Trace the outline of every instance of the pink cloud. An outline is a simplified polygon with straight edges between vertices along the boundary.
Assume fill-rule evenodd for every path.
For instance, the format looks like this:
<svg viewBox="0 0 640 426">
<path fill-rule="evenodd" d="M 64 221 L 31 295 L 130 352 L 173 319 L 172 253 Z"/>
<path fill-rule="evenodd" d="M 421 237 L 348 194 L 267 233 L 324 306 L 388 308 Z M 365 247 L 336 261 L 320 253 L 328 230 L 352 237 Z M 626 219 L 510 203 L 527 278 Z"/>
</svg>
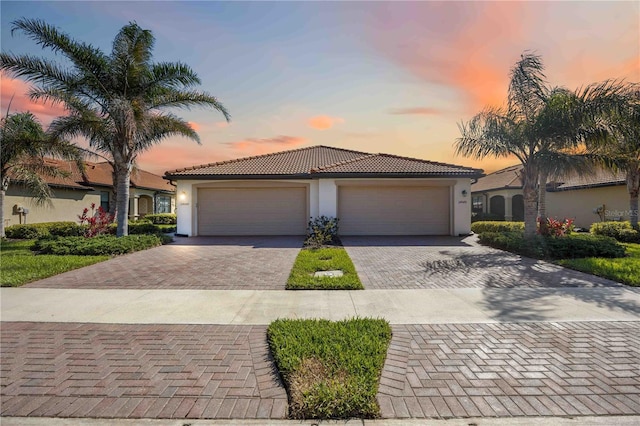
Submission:
<svg viewBox="0 0 640 426">
<path fill-rule="evenodd" d="M 343 118 L 337 117 L 332 117 L 324 115 L 320 115 L 312 117 L 308 120 L 308 126 L 314 129 L 319 130 L 326 130 L 332 128 L 336 124 L 345 122 Z"/>
<path fill-rule="evenodd" d="M 251 138 L 239 141 L 225 143 L 235 151 L 238 151 L 245 155 L 259 155 L 273 152 L 281 150 L 296 148 L 309 142 L 306 138 L 291 136 L 281 135 L 276 137 L 263 139 Z"/>
<path fill-rule="evenodd" d="M 196 132 L 200 131 L 202 126 L 199 124 L 195 122 L 190 121 L 186 123 Z"/>
<path fill-rule="evenodd" d="M 389 113 L 393 115 L 439 115 L 443 113 L 443 111 L 439 109 L 435 108 L 425 107 L 412 107 L 408 108 L 391 109 Z"/>
<path fill-rule="evenodd" d="M 60 104 L 52 105 L 49 103 L 35 102 L 29 99 L 28 94 L 30 90 L 30 85 L 20 80 L 7 77 L 5 74 L 0 74 L 0 102 L 3 116 L 6 113 L 10 103 L 10 112 L 24 112 L 28 111 L 34 114 L 44 126 L 48 126 L 54 118 L 61 116 L 67 115 L 66 111 Z"/>
</svg>

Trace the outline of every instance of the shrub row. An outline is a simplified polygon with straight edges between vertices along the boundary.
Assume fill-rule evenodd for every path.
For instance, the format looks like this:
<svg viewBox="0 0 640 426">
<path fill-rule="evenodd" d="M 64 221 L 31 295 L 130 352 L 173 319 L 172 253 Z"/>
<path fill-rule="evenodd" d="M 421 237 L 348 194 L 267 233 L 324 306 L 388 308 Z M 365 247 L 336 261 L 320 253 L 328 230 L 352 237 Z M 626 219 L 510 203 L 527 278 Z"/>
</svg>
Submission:
<svg viewBox="0 0 640 426">
<path fill-rule="evenodd" d="M 149 234 L 155 234 L 175 232 L 176 230 L 176 225 L 157 225 L 145 220 L 138 221 L 130 221 L 128 224 L 128 232 L 130 235 Z M 115 236 L 117 228 L 117 224 L 114 223 L 109 225 L 109 233 Z"/>
<path fill-rule="evenodd" d="M 42 223 L 18 225 L 13 225 L 5 228 L 5 233 L 8 239 L 32 239 L 50 236 L 82 236 L 86 228 L 86 226 L 73 222 L 48 222 L 46 223 Z"/>
<path fill-rule="evenodd" d="M 32 249 L 42 254 L 65 255 L 118 255 L 142 250 L 161 245 L 164 242 L 160 236 L 152 235 L 132 235 L 118 238 L 111 235 L 102 235 L 93 238 L 79 237 L 56 237 L 42 238 L 36 241 Z"/>
<path fill-rule="evenodd" d="M 509 232 L 524 231 L 524 222 L 516 222 L 494 221 L 478 221 L 471 224 L 471 229 L 474 233 L 479 234 L 487 232 Z"/>
<path fill-rule="evenodd" d="M 173 225 L 177 224 L 177 215 L 168 213 L 161 213 L 157 214 L 151 214 L 144 216 L 144 218 L 154 224 L 159 225 Z"/>
<path fill-rule="evenodd" d="M 610 222 L 603 222 L 595 223 L 590 227 L 590 232 L 595 235 L 601 235 L 610 237 L 622 242 L 640 243 L 640 232 L 632 227 L 630 221 L 620 222 L 608 221 Z"/>
<path fill-rule="evenodd" d="M 616 258 L 625 256 L 625 248 L 614 239 L 606 236 L 583 234 L 574 234 L 559 238 L 537 235 L 532 238 L 525 238 L 523 232 L 485 232 L 479 235 L 480 243 L 496 248 L 535 258 L 556 260 L 563 259 L 593 257 Z"/>
</svg>

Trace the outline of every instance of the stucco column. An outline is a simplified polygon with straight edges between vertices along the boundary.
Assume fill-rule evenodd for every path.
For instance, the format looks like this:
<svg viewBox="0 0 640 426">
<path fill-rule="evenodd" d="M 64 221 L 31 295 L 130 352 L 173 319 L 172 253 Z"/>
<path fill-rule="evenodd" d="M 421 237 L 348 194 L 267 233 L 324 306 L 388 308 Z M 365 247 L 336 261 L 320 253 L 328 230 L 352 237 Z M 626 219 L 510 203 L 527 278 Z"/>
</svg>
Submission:
<svg viewBox="0 0 640 426">
<path fill-rule="evenodd" d="M 139 216 L 139 195 L 135 195 L 135 193 L 132 199 L 133 203 L 133 210 L 132 208 L 133 213 L 132 215 L 133 219 L 137 219 Z"/>
<path fill-rule="evenodd" d="M 512 210 L 512 194 L 505 194 L 504 198 L 505 200 L 505 221 L 512 221 L 513 217 Z"/>
<path fill-rule="evenodd" d="M 331 217 L 337 217 L 337 186 L 334 179 L 319 179 L 318 186 L 319 184 L 318 196 L 319 201 L 318 205 L 319 215 L 323 215 Z"/>
</svg>

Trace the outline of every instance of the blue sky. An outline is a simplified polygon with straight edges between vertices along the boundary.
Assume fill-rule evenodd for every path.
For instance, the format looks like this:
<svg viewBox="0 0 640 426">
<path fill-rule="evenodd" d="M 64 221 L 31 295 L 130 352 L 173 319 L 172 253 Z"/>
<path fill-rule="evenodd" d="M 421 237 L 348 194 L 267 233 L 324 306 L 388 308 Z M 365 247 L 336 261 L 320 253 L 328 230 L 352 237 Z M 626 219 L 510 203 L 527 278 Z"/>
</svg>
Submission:
<svg viewBox="0 0 640 426">
<path fill-rule="evenodd" d="M 382 2 L 308 2 L 1 2 L 1 50 L 50 56 L 21 33 L 10 34 L 11 22 L 22 17 L 43 19 L 77 38 L 109 51 L 112 39 L 121 27 L 132 20 L 156 35 L 155 61 L 181 61 L 190 65 L 202 79 L 201 89 L 217 96 L 233 115 L 231 125 L 226 125 L 219 113 L 205 110 L 179 111 L 180 115 L 191 122 L 201 135 L 202 145 L 178 138 L 167 141 L 139 157 L 139 167 L 156 172 L 209 162 L 319 144 L 373 152 L 382 152 L 479 167 L 489 171 L 514 163 L 513 159 L 476 161 L 454 156 L 453 144 L 459 135 L 457 124 L 480 110 L 484 105 L 500 103 L 506 96 L 509 68 L 527 48 L 543 55 L 550 84 L 574 88 L 608 78 L 622 78 L 640 82 L 640 8 L 638 2 L 416 2 L 412 3 Z M 46 123 L 64 111 L 44 105 L 35 105 L 23 96 L 28 86 L 2 75 L 2 106 L 5 111 L 9 97 L 15 96 L 12 108 L 31 109 Z"/>
</svg>

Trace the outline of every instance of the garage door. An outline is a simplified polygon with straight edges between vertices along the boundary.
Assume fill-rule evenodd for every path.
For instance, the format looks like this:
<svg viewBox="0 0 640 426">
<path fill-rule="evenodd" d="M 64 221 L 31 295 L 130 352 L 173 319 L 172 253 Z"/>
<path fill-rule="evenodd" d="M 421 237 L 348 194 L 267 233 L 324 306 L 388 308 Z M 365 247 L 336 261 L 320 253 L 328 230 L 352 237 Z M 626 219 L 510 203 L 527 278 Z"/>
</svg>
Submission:
<svg viewBox="0 0 640 426">
<path fill-rule="evenodd" d="M 338 214 L 341 235 L 450 235 L 450 192 L 449 187 L 380 187 L 358 186 L 344 186 L 339 188 L 338 205 Z"/>
<path fill-rule="evenodd" d="M 205 236 L 240 235 L 304 235 L 306 230 L 307 211 L 306 188 L 218 188 L 214 189 L 202 188 L 198 190 L 198 234 Z"/>
</svg>

